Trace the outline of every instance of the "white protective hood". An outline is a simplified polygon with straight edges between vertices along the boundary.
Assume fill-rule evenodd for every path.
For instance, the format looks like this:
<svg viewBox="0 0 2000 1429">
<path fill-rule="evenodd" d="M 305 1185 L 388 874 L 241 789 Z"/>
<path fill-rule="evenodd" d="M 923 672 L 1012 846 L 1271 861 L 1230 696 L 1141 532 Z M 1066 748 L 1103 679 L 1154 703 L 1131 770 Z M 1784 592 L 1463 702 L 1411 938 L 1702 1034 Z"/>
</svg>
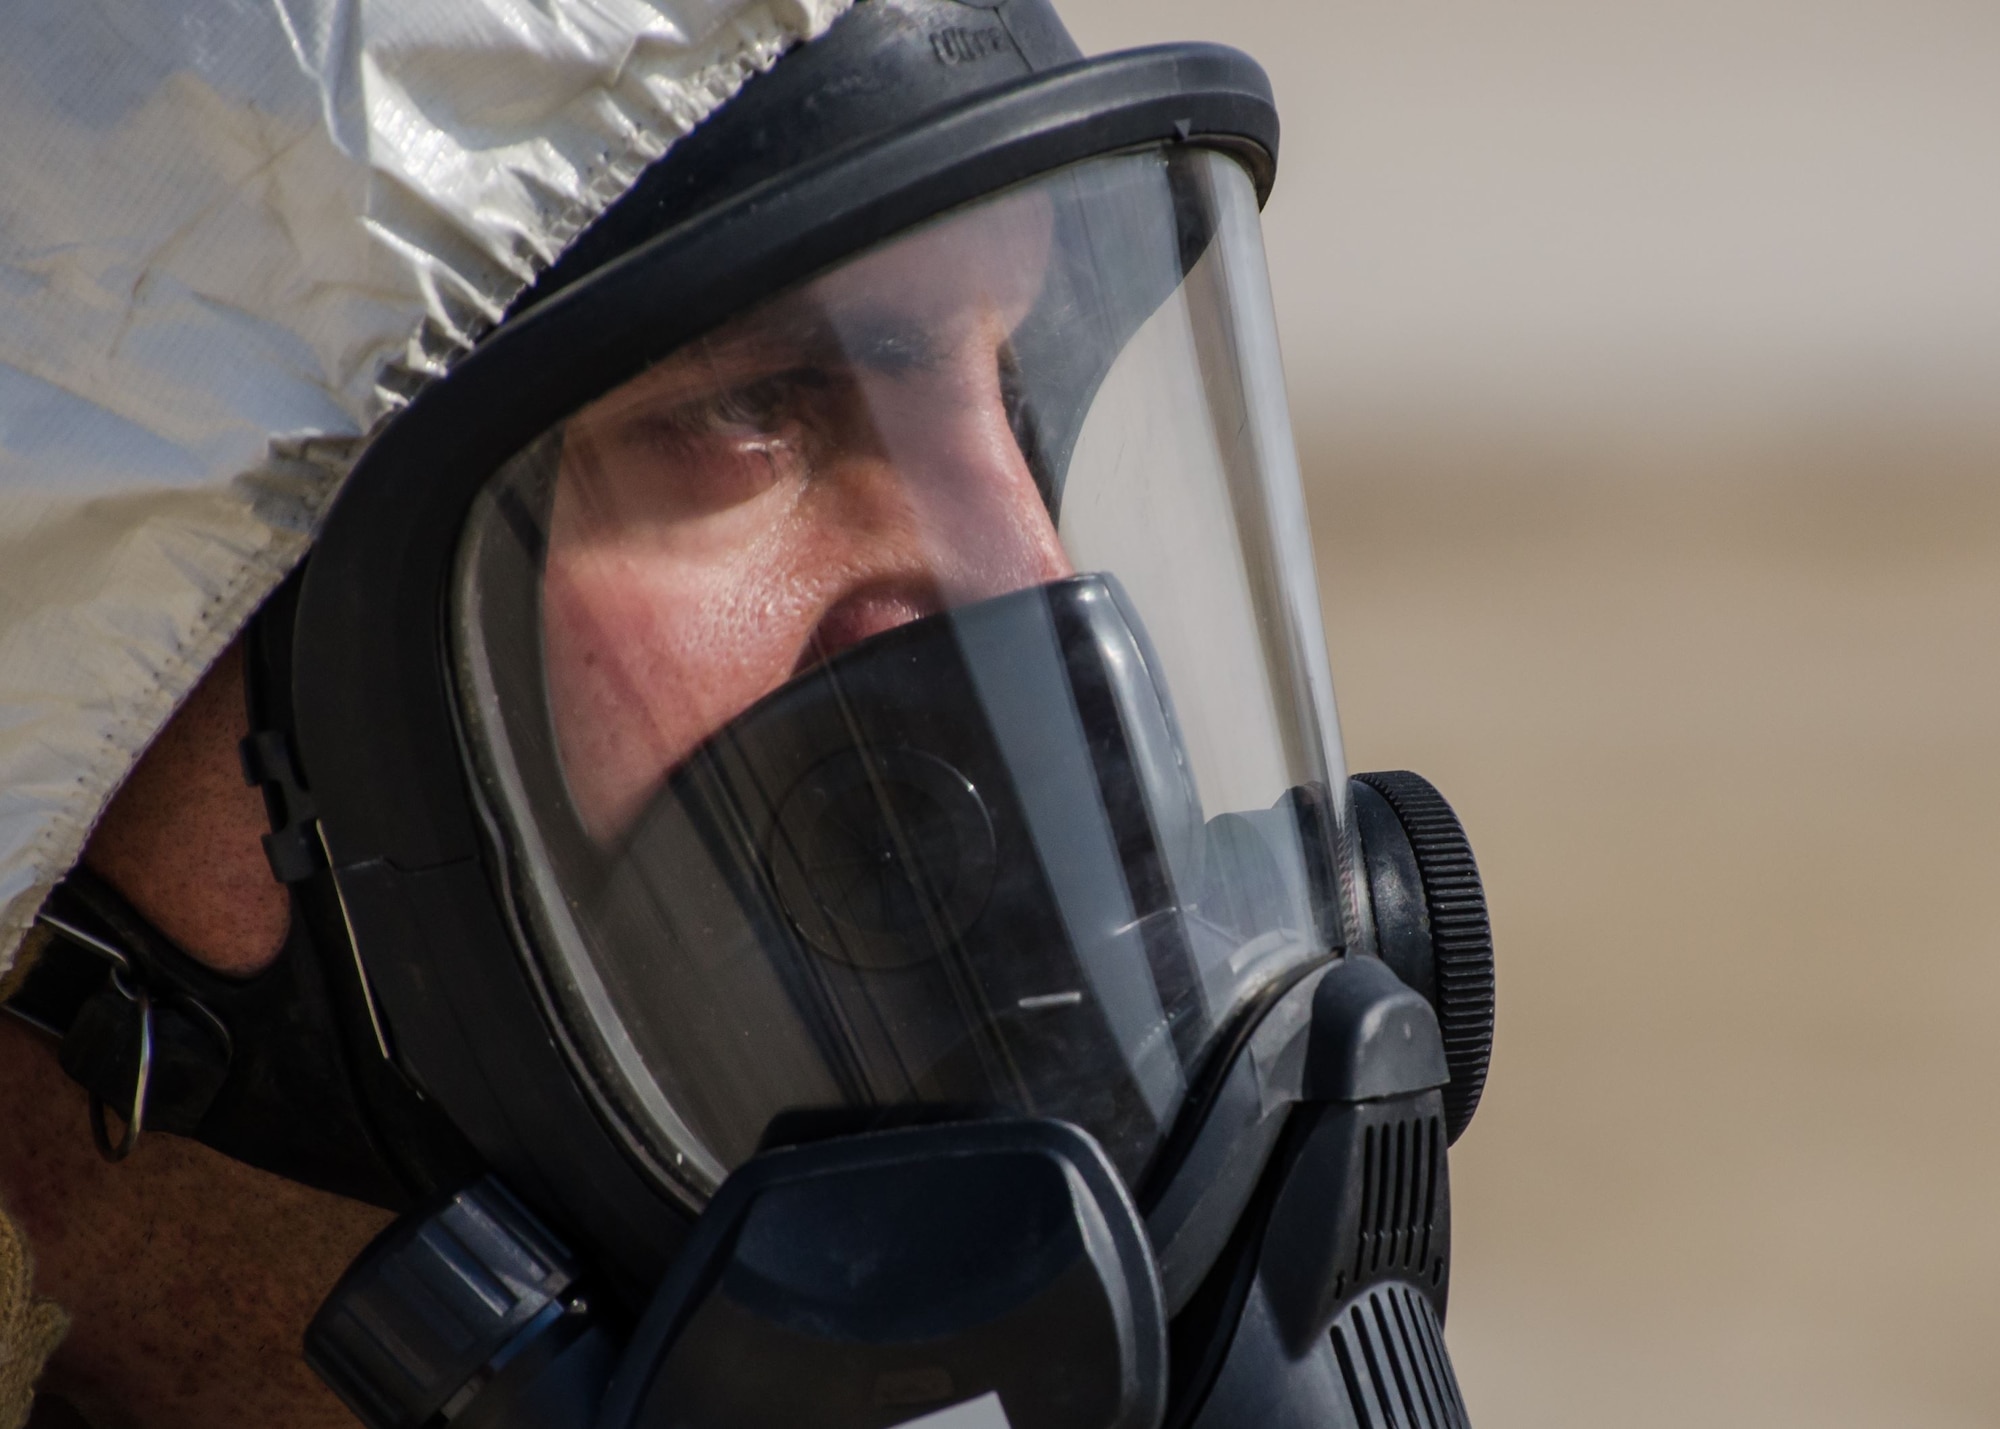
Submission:
<svg viewBox="0 0 2000 1429">
<path fill-rule="evenodd" d="M 72 866 L 102 809 L 143 750 L 266 594 L 294 566 L 366 435 L 494 321 L 518 292 L 653 159 L 795 41 L 821 32 L 850 0 L 12 0 L 0 9 L 0 973 L 49 888 Z"/>
</svg>

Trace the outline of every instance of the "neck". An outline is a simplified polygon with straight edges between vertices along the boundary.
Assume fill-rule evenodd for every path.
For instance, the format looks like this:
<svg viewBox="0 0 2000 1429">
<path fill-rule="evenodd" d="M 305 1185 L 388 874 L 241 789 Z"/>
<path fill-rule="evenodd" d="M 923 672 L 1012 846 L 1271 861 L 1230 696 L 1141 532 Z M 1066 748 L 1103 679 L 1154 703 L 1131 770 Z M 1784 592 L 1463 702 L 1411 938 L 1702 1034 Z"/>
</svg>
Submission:
<svg viewBox="0 0 2000 1429">
<path fill-rule="evenodd" d="M 216 1425 L 263 1424 L 278 1429 L 353 1429 L 353 1419 L 304 1365 L 300 1349 L 306 1323 L 341 1272 L 388 1220 L 387 1213 L 254 1171 L 190 1141 L 149 1134 L 126 1162 L 113 1166 L 97 1157 L 87 1126 L 87 1098 L 58 1067 L 52 1041 L 0 1014 L 0 1199 L 22 1225 L 36 1254 L 38 1290 L 61 1304 L 73 1320 L 71 1332 L 46 1374 L 42 1388 L 72 1402 L 96 1429 L 213 1429 Z"/>
</svg>

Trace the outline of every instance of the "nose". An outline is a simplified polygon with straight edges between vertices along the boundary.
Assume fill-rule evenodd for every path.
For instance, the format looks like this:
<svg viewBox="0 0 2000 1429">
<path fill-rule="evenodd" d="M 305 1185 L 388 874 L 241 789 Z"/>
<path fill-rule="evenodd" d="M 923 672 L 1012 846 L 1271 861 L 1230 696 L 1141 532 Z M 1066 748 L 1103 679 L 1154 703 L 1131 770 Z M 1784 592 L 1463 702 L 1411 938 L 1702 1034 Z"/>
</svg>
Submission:
<svg viewBox="0 0 2000 1429">
<path fill-rule="evenodd" d="M 851 467 L 840 498 L 853 564 L 842 591 L 824 612 L 799 658 L 800 667 L 827 658 L 869 637 L 926 615 L 1061 578 L 1073 572 L 1052 518 L 1008 418 L 991 346 L 982 362 L 975 351 L 955 375 L 872 385 L 868 397 L 872 457 Z"/>
<path fill-rule="evenodd" d="M 872 416 L 943 604 L 962 605 L 1063 577 L 1072 570 L 1048 506 L 1016 434 L 1001 384 L 999 354 L 1005 335 L 977 334 L 957 347 L 939 369 L 918 380 L 883 383 L 869 394 Z"/>
<path fill-rule="evenodd" d="M 1048 509 L 1001 411 L 997 424 L 985 406 L 931 406 L 920 423 L 899 425 L 897 440 L 851 482 L 843 496 L 851 566 L 842 591 L 824 613 L 799 657 L 799 667 L 827 658 L 867 638 L 936 612 L 1061 578 L 1073 572 Z"/>
</svg>

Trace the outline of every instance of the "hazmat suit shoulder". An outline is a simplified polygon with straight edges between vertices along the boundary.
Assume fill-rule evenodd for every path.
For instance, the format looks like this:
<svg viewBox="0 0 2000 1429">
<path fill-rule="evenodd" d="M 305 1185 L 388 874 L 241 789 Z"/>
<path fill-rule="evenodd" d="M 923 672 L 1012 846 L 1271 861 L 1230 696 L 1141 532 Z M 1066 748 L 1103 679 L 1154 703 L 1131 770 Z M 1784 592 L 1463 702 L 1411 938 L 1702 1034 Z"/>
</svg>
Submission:
<svg viewBox="0 0 2000 1429">
<path fill-rule="evenodd" d="M 72 866 L 103 806 L 184 696 L 310 543 L 318 521 L 367 435 L 499 319 L 511 301 L 660 154 L 793 43 L 821 33 L 850 0 L 23 0 L 0 11 L 0 972 L 5 970 L 47 890 Z"/>
</svg>

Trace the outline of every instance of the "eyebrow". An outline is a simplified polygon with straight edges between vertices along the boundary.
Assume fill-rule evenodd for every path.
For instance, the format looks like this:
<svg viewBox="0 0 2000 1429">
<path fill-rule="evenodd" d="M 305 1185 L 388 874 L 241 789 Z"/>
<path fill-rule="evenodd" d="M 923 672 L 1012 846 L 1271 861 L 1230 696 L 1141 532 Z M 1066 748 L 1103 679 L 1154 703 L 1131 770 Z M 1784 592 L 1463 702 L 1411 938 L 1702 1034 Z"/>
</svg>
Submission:
<svg viewBox="0 0 2000 1429">
<path fill-rule="evenodd" d="M 667 404 L 676 407 L 788 372 L 856 368 L 890 377 L 938 368 L 942 360 L 930 322 L 880 303 L 859 304 L 849 312 L 830 312 L 824 305 L 794 295 L 679 349 L 585 409 L 600 420 L 617 420 Z"/>
<path fill-rule="evenodd" d="M 667 404 L 677 406 L 800 368 L 824 367 L 841 360 L 841 349 L 829 323 L 816 314 L 812 321 L 789 324 L 750 323 L 740 332 L 726 329 L 682 347 L 590 405 L 586 413 L 599 419 L 615 419 Z"/>
</svg>

